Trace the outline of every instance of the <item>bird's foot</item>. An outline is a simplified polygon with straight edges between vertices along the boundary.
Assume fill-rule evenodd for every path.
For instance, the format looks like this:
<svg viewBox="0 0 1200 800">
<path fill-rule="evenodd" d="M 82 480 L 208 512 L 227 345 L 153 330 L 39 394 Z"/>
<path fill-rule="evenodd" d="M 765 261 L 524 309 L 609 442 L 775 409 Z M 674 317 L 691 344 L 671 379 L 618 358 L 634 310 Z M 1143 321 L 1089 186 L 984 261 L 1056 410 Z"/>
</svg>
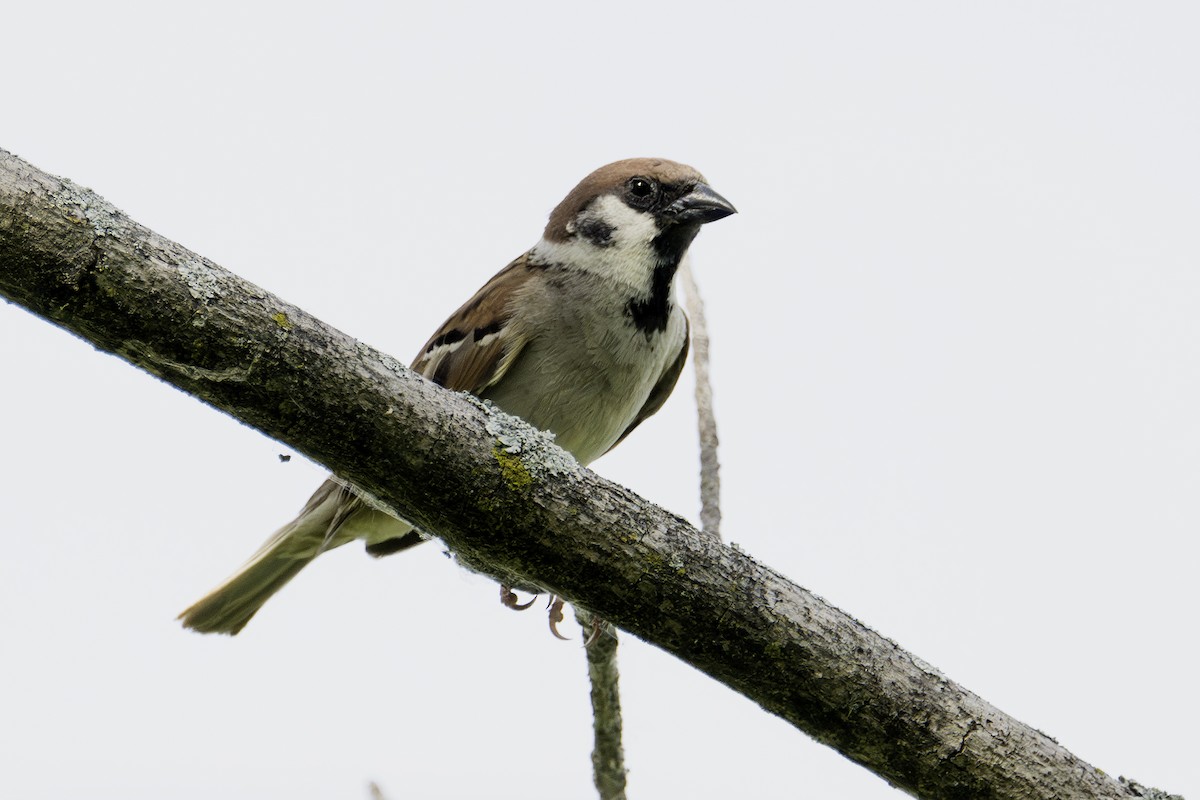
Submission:
<svg viewBox="0 0 1200 800">
<path fill-rule="evenodd" d="M 564 619 L 564 611 L 565 601 L 561 596 L 550 594 L 548 604 L 548 622 L 550 631 L 556 638 L 568 641 L 570 637 L 564 635 L 558 630 L 558 626 Z M 521 611 L 530 608 L 538 596 L 536 595 L 525 603 L 520 603 L 518 597 L 511 587 L 501 584 L 500 591 L 501 603 L 508 608 Z M 585 647 L 592 645 L 606 629 L 606 623 L 595 615 L 591 615 L 590 630 L 584 642 Z"/>
<path fill-rule="evenodd" d="M 519 599 L 511 587 L 505 585 L 501 585 L 500 590 L 500 595 L 501 601 L 504 606 L 514 610 L 522 611 L 530 608 L 536 599 L 536 595 L 525 603 L 518 603 Z"/>
<path fill-rule="evenodd" d="M 605 632 L 607 625 L 602 619 L 594 615 L 590 615 L 590 631 L 584 643 L 585 648 L 589 647 L 598 640 L 601 634 Z"/>
<path fill-rule="evenodd" d="M 562 635 L 557 629 L 558 623 L 562 622 L 564 618 L 563 609 L 565 602 L 562 598 L 556 595 L 551 595 L 549 605 L 549 627 L 552 634 L 560 640 L 567 640 L 569 637 Z"/>
</svg>

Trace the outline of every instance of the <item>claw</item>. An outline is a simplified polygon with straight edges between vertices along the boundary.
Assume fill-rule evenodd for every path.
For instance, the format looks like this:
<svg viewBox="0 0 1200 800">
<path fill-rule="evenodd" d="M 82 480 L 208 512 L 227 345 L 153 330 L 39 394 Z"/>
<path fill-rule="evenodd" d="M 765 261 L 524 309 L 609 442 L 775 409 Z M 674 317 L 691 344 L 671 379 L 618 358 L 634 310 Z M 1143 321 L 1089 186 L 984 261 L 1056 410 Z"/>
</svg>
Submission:
<svg viewBox="0 0 1200 800">
<path fill-rule="evenodd" d="M 557 629 L 557 624 L 563 621 L 564 617 L 563 610 L 564 600 L 556 595 L 554 595 L 549 606 L 549 627 L 552 634 L 560 640 L 568 640 L 569 637 L 562 635 Z"/>
<path fill-rule="evenodd" d="M 604 624 L 600 618 L 593 616 L 592 619 L 591 630 L 583 645 L 586 648 L 591 646 L 599 637 L 601 635 Z"/>
<path fill-rule="evenodd" d="M 518 597 L 509 586 L 501 585 L 500 590 L 500 596 L 502 604 L 508 608 L 521 611 L 527 609 L 536 601 L 537 594 L 527 602 L 523 604 L 518 602 Z"/>
</svg>

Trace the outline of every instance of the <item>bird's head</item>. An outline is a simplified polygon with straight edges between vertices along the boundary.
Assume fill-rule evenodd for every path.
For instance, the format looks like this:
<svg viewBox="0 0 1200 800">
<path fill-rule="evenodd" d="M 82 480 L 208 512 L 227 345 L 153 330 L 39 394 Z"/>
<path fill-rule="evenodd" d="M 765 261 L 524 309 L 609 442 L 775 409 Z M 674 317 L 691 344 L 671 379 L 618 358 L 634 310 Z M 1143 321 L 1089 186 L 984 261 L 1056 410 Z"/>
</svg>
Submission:
<svg viewBox="0 0 1200 800">
<path fill-rule="evenodd" d="M 543 258 L 611 271 L 613 278 L 636 284 L 643 283 L 652 271 L 665 269 L 674 270 L 702 225 L 737 213 L 732 204 L 712 189 L 700 173 L 688 166 L 664 159 L 637 157 L 602 166 L 582 180 L 552 212 L 539 249 Z"/>
</svg>

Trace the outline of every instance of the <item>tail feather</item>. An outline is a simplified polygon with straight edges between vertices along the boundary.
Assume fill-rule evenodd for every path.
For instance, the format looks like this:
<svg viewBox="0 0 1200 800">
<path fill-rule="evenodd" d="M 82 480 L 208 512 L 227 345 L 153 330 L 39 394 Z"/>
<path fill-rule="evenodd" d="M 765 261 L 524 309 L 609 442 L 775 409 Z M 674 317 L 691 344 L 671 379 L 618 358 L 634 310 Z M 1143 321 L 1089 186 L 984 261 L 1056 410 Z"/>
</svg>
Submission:
<svg viewBox="0 0 1200 800">
<path fill-rule="evenodd" d="M 184 626 L 202 633 L 220 633 L 235 635 L 244 627 L 265 602 L 295 576 L 312 559 L 283 561 L 277 560 L 256 564 L 240 572 L 220 587 L 188 608 L 178 616 Z"/>
<path fill-rule="evenodd" d="M 381 555 L 405 548 L 422 540 L 409 524 L 367 505 L 352 489 L 330 478 L 317 490 L 296 519 L 276 531 L 251 559 L 223 583 L 178 616 L 184 626 L 203 633 L 222 633 L 233 635 L 239 632 L 262 606 L 320 553 L 359 538 L 367 540 L 369 553 Z M 388 542 L 401 542 L 389 547 Z"/>
<path fill-rule="evenodd" d="M 294 577 L 318 554 L 324 532 L 318 532 L 314 542 L 312 536 L 305 537 L 312 545 L 299 547 L 304 529 L 314 527 L 302 524 L 309 521 L 302 516 L 280 530 L 242 567 L 235 574 L 179 615 L 183 625 L 202 633 L 222 633 L 233 635 L 239 632 L 262 606 L 269 599 Z"/>
<path fill-rule="evenodd" d="M 373 507 L 342 482 L 331 479 L 324 482 L 295 519 L 276 531 L 250 560 L 223 583 L 179 615 L 184 625 L 202 633 L 227 633 L 231 636 L 246 626 L 254 614 L 312 560 L 322 553 L 356 539 L 366 540 L 368 554 L 383 555 L 406 549 L 425 539 L 409 524 Z"/>
</svg>

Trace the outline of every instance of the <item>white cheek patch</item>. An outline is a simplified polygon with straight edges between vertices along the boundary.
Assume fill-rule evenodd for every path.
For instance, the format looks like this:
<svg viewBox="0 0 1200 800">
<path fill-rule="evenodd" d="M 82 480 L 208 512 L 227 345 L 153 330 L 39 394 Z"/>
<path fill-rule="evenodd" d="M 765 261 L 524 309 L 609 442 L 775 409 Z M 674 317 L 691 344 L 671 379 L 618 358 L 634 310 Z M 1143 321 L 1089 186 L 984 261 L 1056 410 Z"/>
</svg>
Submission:
<svg viewBox="0 0 1200 800">
<path fill-rule="evenodd" d="M 596 200 L 574 220 L 568 222 L 567 231 L 573 235 L 565 242 L 541 240 L 533 249 L 542 262 L 568 264 L 575 268 L 601 274 L 640 293 L 648 292 L 652 275 L 658 259 L 652 243 L 661 231 L 651 214 L 631 208 L 614 195 L 604 195 Z M 602 245 L 576 234 L 581 224 L 586 221 L 593 221 L 612 229 L 611 237 Z"/>
<path fill-rule="evenodd" d="M 613 195 L 604 195 L 591 204 L 581 216 L 595 219 L 615 229 L 613 236 L 614 247 L 625 249 L 640 247 L 649 247 L 654 238 L 658 236 L 659 229 L 652 215 L 632 208 Z"/>
</svg>

